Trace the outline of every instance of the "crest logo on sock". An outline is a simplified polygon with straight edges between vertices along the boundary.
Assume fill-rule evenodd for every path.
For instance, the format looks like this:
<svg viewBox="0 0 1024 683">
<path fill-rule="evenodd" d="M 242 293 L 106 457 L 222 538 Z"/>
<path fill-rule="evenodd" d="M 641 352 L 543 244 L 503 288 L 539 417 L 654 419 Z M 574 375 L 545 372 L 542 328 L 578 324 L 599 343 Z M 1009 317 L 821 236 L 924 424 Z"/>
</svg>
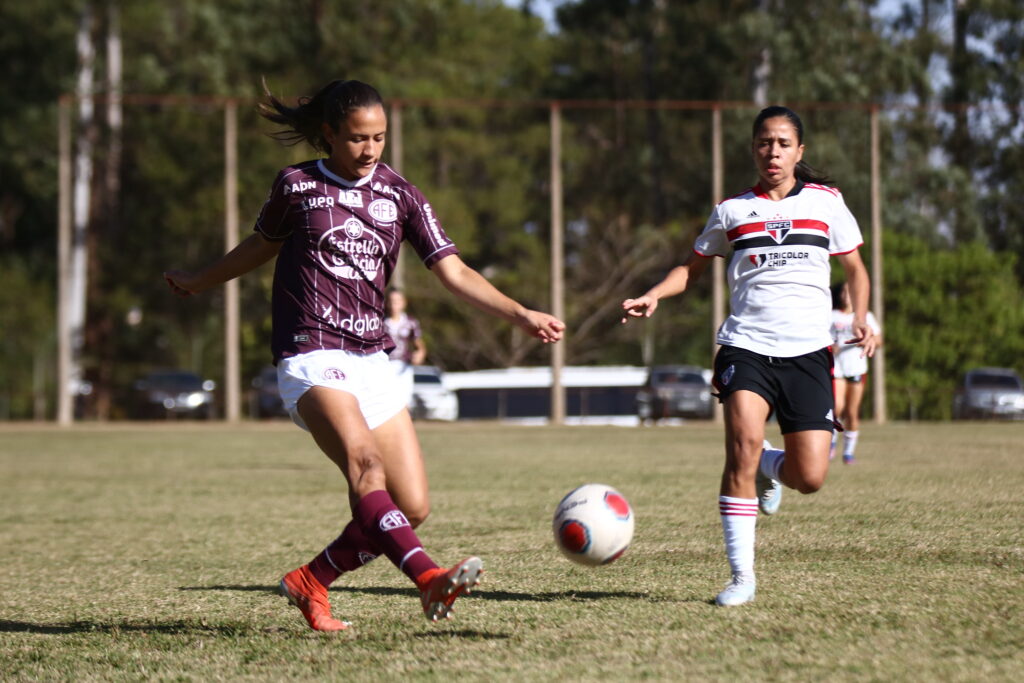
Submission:
<svg viewBox="0 0 1024 683">
<path fill-rule="evenodd" d="M 377 556 L 373 554 L 363 551 L 358 552 L 358 559 L 361 565 L 367 564 L 376 558 Z"/>
<path fill-rule="evenodd" d="M 379 521 L 379 527 L 381 531 L 390 531 L 410 525 L 407 519 L 400 510 L 393 510 L 386 513 Z"/>
</svg>

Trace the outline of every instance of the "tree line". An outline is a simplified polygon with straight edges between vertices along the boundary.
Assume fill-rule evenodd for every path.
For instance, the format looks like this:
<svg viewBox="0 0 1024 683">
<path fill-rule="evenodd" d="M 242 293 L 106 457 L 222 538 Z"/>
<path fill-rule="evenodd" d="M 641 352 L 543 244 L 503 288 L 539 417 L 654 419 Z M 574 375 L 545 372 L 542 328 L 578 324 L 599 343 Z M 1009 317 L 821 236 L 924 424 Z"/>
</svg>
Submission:
<svg viewBox="0 0 1024 683">
<path fill-rule="evenodd" d="M 213 97 L 239 98 L 240 206 L 244 231 L 256 214 L 278 167 L 311 157 L 310 149 L 279 147 L 253 110 L 265 83 L 276 95 L 293 99 L 334 78 L 357 78 L 376 85 L 386 99 L 402 101 L 403 173 L 426 193 L 468 262 L 525 303 L 548 307 L 548 111 L 530 102 L 618 102 L 623 106 L 565 107 L 564 132 L 568 364 L 710 363 L 710 307 L 707 281 L 643 326 L 619 327 L 615 308 L 622 299 L 641 292 L 687 253 L 711 206 L 709 112 L 625 103 L 684 101 L 750 103 L 723 110 L 726 194 L 750 185 L 749 124 L 761 104 L 788 103 L 805 117 L 807 159 L 830 173 L 868 233 L 868 104 L 882 107 L 886 334 L 890 410 L 894 417 L 946 418 L 956 376 L 971 365 L 1021 366 L 1024 332 L 1021 290 L 1024 277 L 1024 167 L 1020 106 L 1024 89 L 1024 5 L 1006 0 L 803 3 L 792 0 L 567 0 L 556 3 L 554 26 L 546 26 L 528 0 L 514 7 L 496 0 L 386 0 L 357 6 L 320 0 L 256 0 L 157 2 L 42 0 L 0 7 L 8 85 L 0 91 L 0 174 L 0 343 L 8 362 L 0 366 L 0 418 L 52 417 L 57 215 L 57 100 L 79 84 L 83 14 L 94 17 L 85 34 L 94 48 L 93 94 L 106 97 L 112 60 L 104 49 L 116 35 L 124 58 L 118 84 L 125 95 L 179 96 L 178 103 L 127 103 L 117 131 L 97 111 L 90 124 L 75 123 L 75 141 L 90 141 L 91 199 L 86 225 L 88 288 L 82 362 L 92 393 L 81 401 L 85 416 L 121 416 L 134 380 L 150 368 L 179 366 L 219 380 L 223 362 L 221 293 L 181 302 L 167 293 L 159 274 L 169 266 L 196 266 L 223 249 L 223 116 Z M 508 327 L 454 306 L 422 267 L 406 259 L 406 285 L 413 312 L 423 319 L 432 362 L 450 370 L 545 364 L 548 352 Z M 243 378 L 253 378 L 268 361 L 270 268 L 242 282 Z"/>
</svg>

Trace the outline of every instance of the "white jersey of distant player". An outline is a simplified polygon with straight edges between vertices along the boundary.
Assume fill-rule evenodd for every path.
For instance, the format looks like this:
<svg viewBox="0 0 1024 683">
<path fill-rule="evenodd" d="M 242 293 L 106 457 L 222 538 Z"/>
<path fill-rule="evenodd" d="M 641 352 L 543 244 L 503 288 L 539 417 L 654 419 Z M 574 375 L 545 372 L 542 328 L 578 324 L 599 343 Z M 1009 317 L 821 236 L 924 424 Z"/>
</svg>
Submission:
<svg viewBox="0 0 1024 683">
<path fill-rule="evenodd" d="M 731 293 L 730 314 L 718 331 L 717 343 L 746 349 L 766 356 L 793 357 L 816 351 L 831 345 L 830 255 L 839 255 L 855 251 L 863 242 L 860 230 L 837 188 L 799 182 L 783 200 L 773 201 L 757 186 L 717 204 L 693 249 L 702 256 L 731 256 L 728 263 L 728 280 Z"/>
<path fill-rule="evenodd" d="M 846 313 L 833 309 L 832 314 L 832 338 L 838 349 L 835 358 L 835 364 L 834 377 L 839 378 L 849 378 L 862 376 L 868 373 L 868 357 L 862 357 L 863 349 L 855 344 L 845 343 L 854 337 L 852 326 L 853 318 L 853 312 Z M 868 311 L 866 319 L 868 324 L 877 336 L 882 333 L 880 327 L 872 313 Z"/>
</svg>

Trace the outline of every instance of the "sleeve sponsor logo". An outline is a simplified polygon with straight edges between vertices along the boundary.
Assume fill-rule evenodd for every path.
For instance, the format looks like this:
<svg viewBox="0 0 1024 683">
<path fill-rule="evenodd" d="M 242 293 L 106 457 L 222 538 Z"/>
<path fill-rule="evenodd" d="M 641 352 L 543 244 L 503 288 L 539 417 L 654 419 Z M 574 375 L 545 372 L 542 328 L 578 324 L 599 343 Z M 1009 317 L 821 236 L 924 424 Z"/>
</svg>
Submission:
<svg viewBox="0 0 1024 683">
<path fill-rule="evenodd" d="M 376 220 L 382 223 L 392 223 L 398 218 L 398 210 L 396 204 L 392 201 L 388 199 L 378 199 L 371 202 L 368 207 L 369 214 Z"/>
<path fill-rule="evenodd" d="M 441 232 L 440 227 L 433 213 L 431 205 L 429 203 L 425 203 L 421 206 L 428 223 L 430 231 L 434 239 L 440 246 L 448 243 Z"/>
</svg>

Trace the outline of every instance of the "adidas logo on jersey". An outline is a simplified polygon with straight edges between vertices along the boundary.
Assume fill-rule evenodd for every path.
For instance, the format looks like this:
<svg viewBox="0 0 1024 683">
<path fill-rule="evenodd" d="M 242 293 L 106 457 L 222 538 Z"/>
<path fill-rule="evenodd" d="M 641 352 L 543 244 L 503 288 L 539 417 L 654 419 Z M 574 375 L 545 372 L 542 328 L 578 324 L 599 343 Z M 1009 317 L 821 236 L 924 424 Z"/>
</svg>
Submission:
<svg viewBox="0 0 1024 683">
<path fill-rule="evenodd" d="M 755 210 L 748 214 L 747 218 L 759 217 L 759 215 Z"/>
</svg>

